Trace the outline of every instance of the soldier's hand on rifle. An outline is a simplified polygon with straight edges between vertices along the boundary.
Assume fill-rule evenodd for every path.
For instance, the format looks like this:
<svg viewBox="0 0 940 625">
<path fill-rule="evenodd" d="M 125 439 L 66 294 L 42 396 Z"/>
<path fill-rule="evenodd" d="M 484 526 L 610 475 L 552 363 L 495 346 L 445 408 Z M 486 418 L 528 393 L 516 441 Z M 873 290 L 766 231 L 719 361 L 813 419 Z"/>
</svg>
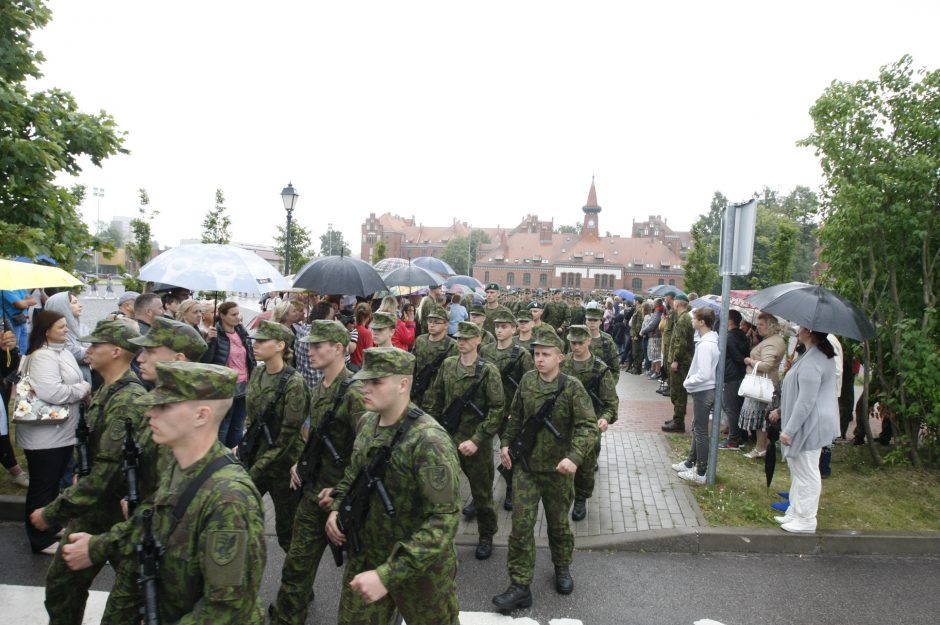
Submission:
<svg viewBox="0 0 940 625">
<path fill-rule="evenodd" d="M 88 568 L 93 564 L 90 558 L 89 551 L 89 547 L 91 534 L 80 532 L 69 535 L 69 543 L 62 547 L 63 560 L 71 570 L 76 571 Z"/>
<path fill-rule="evenodd" d="M 30 521 L 34 527 L 41 531 L 45 531 L 49 529 L 49 525 L 45 521 L 42 516 L 44 508 L 39 508 L 30 513 Z"/>
<path fill-rule="evenodd" d="M 607 420 L 605 419 L 600 419 L 596 422 L 598 427 L 601 432 L 606 432 L 608 428 L 609 424 Z"/>
<path fill-rule="evenodd" d="M 571 475 L 576 473 L 578 466 L 568 458 L 563 458 L 556 467 L 556 471 L 564 475 Z"/>
<path fill-rule="evenodd" d="M 123 517 L 126 521 L 129 516 L 129 510 L 128 503 L 126 497 L 120 500 L 120 505 L 122 512 Z"/>
<path fill-rule="evenodd" d="M 319 503 L 320 507 L 324 509 L 329 509 L 333 502 L 333 498 L 332 496 L 333 490 L 331 486 L 326 488 L 322 489 L 318 495 Z"/>
<path fill-rule="evenodd" d="M 371 570 L 356 575 L 350 583 L 350 587 L 356 592 L 368 603 L 374 603 L 384 597 L 389 593 L 375 570 Z"/>
<path fill-rule="evenodd" d="M 291 466 L 289 471 L 290 475 L 290 490 L 298 490 L 302 485 L 302 481 L 301 481 L 297 471 L 297 463 Z"/>
<path fill-rule="evenodd" d="M 510 456 L 508 447 L 502 447 L 500 450 L 500 456 L 502 465 L 505 469 L 510 470 L 512 469 L 512 461 Z"/>
<path fill-rule="evenodd" d="M 478 446 L 471 441 L 467 440 L 462 443 L 458 446 L 458 450 L 462 455 L 467 456 L 472 456 L 478 451 Z"/>
<path fill-rule="evenodd" d="M 338 529 L 337 520 L 338 512 L 334 511 L 329 515 L 326 525 L 326 531 L 329 541 L 337 546 L 341 546 L 345 544 L 346 539 L 344 534 Z"/>
</svg>

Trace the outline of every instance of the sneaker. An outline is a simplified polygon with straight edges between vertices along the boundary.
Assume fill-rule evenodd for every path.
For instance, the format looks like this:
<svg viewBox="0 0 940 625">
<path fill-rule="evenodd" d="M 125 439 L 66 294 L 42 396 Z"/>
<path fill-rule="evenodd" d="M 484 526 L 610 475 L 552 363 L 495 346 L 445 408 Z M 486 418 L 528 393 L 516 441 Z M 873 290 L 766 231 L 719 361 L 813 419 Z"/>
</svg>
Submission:
<svg viewBox="0 0 940 625">
<path fill-rule="evenodd" d="M 41 554 L 52 556 L 55 556 L 59 548 L 59 542 L 56 542 L 41 550 L 36 553 Z"/>
<path fill-rule="evenodd" d="M 782 524 L 791 522 L 791 521 L 795 520 L 795 517 L 791 517 L 786 515 L 782 515 L 780 516 L 774 516 L 773 518 L 778 524 Z"/>
<path fill-rule="evenodd" d="M 743 456 L 750 459 L 758 459 L 766 457 L 766 450 L 762 451 L 758 451 L 756 448 L 751 451 Z"/>
<path fill-rule="evenodd" d="M 688 470 L 693 467 L 689 466 L 686 461 L 681 461 L 671 465 L 671 468 L 678 473 L 680 473 Z"/>
<path fill-rule="evenodd" d="M 12 483 L 23 488 L 28 488 L 30 483 L 29 477 L 28 473 L 24 471 L 17 475 L 12 478 Z"/>
<path fill-rule="evenodd" d="M 699 485 L 704 485 L 706 481 L 705 475 L 699 475 L 694 467 L 679 473 L 678 476 L 681 479 L 686 480 Z"/>
<path fill-rule="evenodd" d="M 719 445 L 719 450 L 734 450 L 741 451 L 741 446 L 737 442 L 729 439 L 727 439 Z"/>
<path fill-rule="evenodd" d="M 792 520 L 782 524 L 780 529 L 792 533 L 815 533 L 816 525 L 815 519 L 811 521 L 797 520 Z"/>
</svg>

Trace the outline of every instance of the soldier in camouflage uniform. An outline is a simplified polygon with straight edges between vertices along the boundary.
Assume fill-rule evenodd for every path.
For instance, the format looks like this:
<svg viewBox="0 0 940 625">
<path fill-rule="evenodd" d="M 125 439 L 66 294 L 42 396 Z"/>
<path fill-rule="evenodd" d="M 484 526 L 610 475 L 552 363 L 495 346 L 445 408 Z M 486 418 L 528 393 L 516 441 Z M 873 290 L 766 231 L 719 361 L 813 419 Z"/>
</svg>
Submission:
<svg viewBox="0 0 940 625">
<path fill-rule="evenodd" d="M 290 491 L 289 470 L 299 456 L 304 443 L 299 433 L 307 414 L 307 388 L 301 374 L 284 363 L 295 339 L 292 330 L 279 323 L 263 320 L 251 336 L 256 359 L 264 363 L 250 373 L 246 400 L 248 432 L 259 418 L 264 417 L 274 445 L 269 445 L 265 436 L 260 434 L 253 458 L 238 458 L 245 464 L 250 476 L 261 494 L 270 493 L 274 507 L 276 532 L 280 546 L 286 553 L 289 549 L 297 501 Z M 284 389 L 279 397 L 278 388 Z"/>
<path fill-rule="evenodd" d="M 692 326 L 687 295 L 677 295 L 673 304 L 677 316 L 673 330 L 669 350 L 671 362 L 669 370 L 670 380 L 670 398 L 674 407 L 673 419 L 662 426 L 662 431 L 684 433 L 688 394 L 683 384 L 689 370 L 694 353 L 694 330 Z"/>
<path fill-rule="evenodd" d="M 488 320 L 486 311 L 484 307 L 479 305 L 473 305 L 469 312 L 469 318 L 471 322 L 481 328 L 481 346 L 491 344 L 496 342 L 495 336 L 488 330 L 485 327 Z"/>
<path fill-rule="evenodd" d="M 677 317 L 674 296 L 668 293 L 663 299 L 666 317 L 666 322 L 662 334 L 662 338 L 661 345 L 663 360 L 661 379 L 666 380 L 667 387 L 659 390 L 658 393 L 665 395 L 669 395 L 669 391 L 672 387 L 672 377 L 668 370 L 668 363 L 672 361 L 670 352 L 671 344 L 671 339 Z M 683 379 L 678 380 L 681 387 L 681 384 Z"/>
<path fill-rule="evenodd" d="M 494 476 L 494 467 L 492 459 L 492 440 L 501 428 L 504 415 L 504 397 L 500 372 L 496 367 L 478 356 L 483 329 L 473 323 L 460 321 L 456 335 L 459 355 L 446 358 L 430 390 L 429 413 L 440 421 L 453 402 L 458 401 L 473 385 L 477 385 L 476 391 L 462 410 L 459 427 L 451 436 L 458 453 L 461 469 L 467 477 L 470 486 L 474 511 L 478 518 L 479 541 L 475 554 L 478 560 L 488 559 L 492 552 L 492 538 L 498 530 L 492 491 Z M 470 402 L 485 416 L 481 417 L 471 407 Z"/>
<path fill-rule="evenodd" d="M 291 546 L 283 565 L 280 588 L 271 615 L 271 625 L 303 625 L 307 619 L 308 606 L 313 600 L 313 586 L 321 558 L 327 546 L 325 527 L 329 511 L 329 496 L 333 488 L 340 482 L 349 463 L 359 422 L 365 410 L 362 394 L 362 383 L 352 379 L 352 372 L 345 367 L 344 356 L 350 333 L 336 321 L 316 320 L 311 326 L 309 335 L 300 340 L 304 347 L 309 347 L 311 365 L 325 375 L 310 395 L 310 435 L 323 424 L 329 413 L 333 412 L 333 417 L 325 432 L 341 459 L 338 463 L 322 445 L 317 456 L 302 458 L 300 472 L 296 464 L 291 470 L 292 488 L 302 490 L 295 516 Z"/>
<path fill-rule="evenodd" d="M 510 308 L 504 304 L 500 304 L 499 299 L 500 288 L 498 284 L 494 283 L 488 283 L 485 287 L 485 302 L 483 307 L 483 311 L 486 317 L 483 326 L 484 330 L 491 335 L 495 334 L 495 324 L 493 319 L 493 315 L 498 312 L 511 312 Z"/>
<path fill-rule="evenodd" d="M 527 305 L 533 320 L 532 326 L 533 330 L 547 325 L 541 320 L 544 313 L 544 304 L 539 300 L 534 300 Z"/>
<path fill-rule="evenodd" d="M 420 323 L 420 334 L 424 335 L 429 333 L 428 324 L 429 316 L 429 312 L 436 306 L 440 307 L 443 301 L 442 286 L 439 284 L 431 284 L 429 287 L 429 294 L 421 303 L 419 311 Z"/>
<path fill-rule="evenodd" d="M 397 326 L 397 320 L 394 314 L 378 311 L 374 313 L 370 328 L 373 334 L 373 347 L 393 347 L 392 338 Z"/>
<path fill-rule="evenodd" d="M 531 357 L 534 348 L 530 345 L 533 337 L 533 318 L 530 308 L 527 306 L 518 311 L 515 316 L 518 332 L 514 339 L 514 343 L 526 349 Z"/>
<path fill-rule="evenodd" d="M 616 344 L 611 336 L 600 329 L 603 316 L 603 310 L 596 306 L 589 306 L 585 311 L 586 320 L 584 325 L 588 328 L 591 335 L 590 351 L 604 362 L 616 380 L 619 376 L 619 355 Z"/>
<path fill-rule="evenodd" d="M 495 331 L 497 342 L 483 347 L 481 351 L 481 357 L 496 367 L 500 371 L 504 394 L 503 417 L 498 435 L 502 436 L 507 420 L 508 410 L 523 374 L 533 369 L 534 365 L 531 354 L 527 348 L 515 342 L 513 337 L 516 321 L 512 315 L 501 312 L 494 315 Z M 501 463 L 497 468 L 506 482 L 506 491 L 503 508 L 508 511 L 513 509 L 512 470 L 504 468 Z"/>
<path fill-rule="evenodd" d="M 567 303 L 563 301 L 561 290 L 557 290 L 553 293 L 552 300 L 545 305 L 542 315 L 542 322 L 552 327 L 559 336 L 563 335 L 567 328 L 570 322 L 570 308 Z"/>
<path fill-rule="evenodd" d="M 91 472 L 61 494 L 46 507 L 34 510 L 30 516 L 31 523 L 42 531 L 54 526 L 66 526 L 61 544 L 66 544 L 71 534 L 82 532 L 96 533 L 104 531 L 122 519 L 120 501 L 128 492 L 122 464 L 126 419 L 131 421 L 134 433 L 146 426 L 143 412 L 133 401 L 146 391 L 130 367 L 138 348 L 129 341 L 139 335 L 137 328 L 124 320 L 105 320 L 98 323 L 94 331 L 80 340 L 91 344 L 86 354 L 92 368 L 104 377 L 104 383 L 94 395 L 86 412 L 86 420 L 91 431 L 89 449 Z M 81 625 L 89 589 L 101 565 L 74 574 L 66 567 L 60 548 L 47 572 L 45 605 L 52 624 Z"/>
<path fill-rule="evenodd" d="M 413 351 L 415 358 L 415 368 L 414 375 L 416 380 L 431 373 L 431 382 L 436 371 L 429 370 L 437 360 L 444 361 L 440 356 L 446 354 L 446 357 L 457 354 L 456 342 L 447 335 L 448 323 L 448 313 L 443 307 L 435 305 L 430 307 L 427 314 L 428 328 L 428 333 L 417 337 Z M 424 407 L 426 391 L 418 394 L 417 391 L 411 400 L 418 406 Z"/>
<path fill-rule="evenodd" d="M 569 317 L 568 321 L 569 325 L 584 325 L 585 321 L 585 314 L 586 310 L 583 304 L 580 291 L 573 296 L 569 309 Z"/>
<path fill-rule="evenodd" d="M 574 503 L 571 516 L 574 521 L 584 520 L 586 513 L 586 502 L 593 494 L 597 461 L 601 447 L 601 435 L 617 420 L 619 403 L 616 388 L 615 376 L 600 357 L 593 353 L 593 340 L 588 326 L 574 325 L 569 328 L 568 339 L 571 352 L 565 359 L 561 366 L 561 371 L 576 378 L 583 384 L 591 399 L 597 419 L 598 435 L 590 454 L 579 468 L 574 481 Z"/>
<path fill-rule="evenodd" d="M 396 607 L 409 625 L 457 625 L 459 610 L 455 579 L 457 561 L 454 540 L 458 524 L 459 468 L 457 453 L 449 435 L 433 418 L 417 409 L 409 400 L 414 359 L 411 354 L 394 348 L 373 348 L 365 351 L 363 367 L 354 377 L 365 381 L 363 394 L 368 411 L 363 417 L 350 465 L 337 488 L 326 530 L 333 544 L 342 544 L 347 540 L 337 526 L 336 516 L 353 481 L 380 447 L 392 444 L 400 428 L 405 428 L 397 444 L 390 449 L 391 458 L 384 476 L 384 485 L 397 512 L 394 518 L 388 515 L 375 489 L 370 494 L 369 513 L 359 534 L 362 550 L 348 555 L 337 620 L 340 625 L 367 625 L 392 622 Z"/>
<path fill-rule="evenodd" d="M 541 499 L 548 527 L 549 545 L 554 566 L 556 590 L 561 594 L 569 594 L 574 590 L 569 568 L 574 542 L 568 518 L 573 492 L 574 474 L 589 456 L 598 434 L 594 410 L 589 396 L 579 381 L 560 372 L 560 365 L 563 360 L 562 341 L 553 332 L 543 331 L 535 339 L 535 370 L 525 374 L 514 397 L 506 430 L 501 439 L 501 458 L 505 468 L 514 468 L 508 451 L 525 426 L 553 396 L 557 398 L 548 417 L 563 437 L 556 440 L 544 425 L 537 432 L 534 447 L 528 460 L 529 470 L 525 470 L 518 458 L 521 470 L 514 472 L 514 507 L 512 515 L 512 529 L 509 540 L 508 567 L 511 584 L 506 592 L 493 598 L 494 603 L 501 612 L 532 605 L 532 596 L 529 588 L 535 569 L 535 553 L 534 528 Z"/>
<path fill-rule="evenodd" d="M 643 350 L 642 338 L 640 334 L 643 325 L 644 309 L 642 297 L 637 297 L 633 315 L 630 321 L 630 332 L 632 341 L 631 362 L 630 372 L 637 375 L 642 374 L 644 357 Z"/>
<path fill-rule="evenodd" d="M 142 536 L 142 511 L 153 510 L 153 537 L 166 549 L 160 559 L 158 587 L 160 621 L 164 623 L 262 625 L 264 617 L 260 602 L 260 583 L 265 563 L 264 512 L 260 495 L 245 470 L 218 440 L 218 430 L 235 394 L 236 371 L 222 366 L 183 362 L 166 362 L 156 365 L 157 382 L 154 390 L 137 398 L 137 404 L 146 407 L 154 441 L 171 449 L 173 458 L 159 477 L 159 485 L 152 503 L 141 506 L 130 520 L 118 525 L 105 535 L 73 534 L 69 544 L 63 547 L 65 561 L 74 571 L 115 558 L 132 558 Z M 190 485 L 204 478 L 178 522 L 174 518 L 174 509 Z"/>
</svg>

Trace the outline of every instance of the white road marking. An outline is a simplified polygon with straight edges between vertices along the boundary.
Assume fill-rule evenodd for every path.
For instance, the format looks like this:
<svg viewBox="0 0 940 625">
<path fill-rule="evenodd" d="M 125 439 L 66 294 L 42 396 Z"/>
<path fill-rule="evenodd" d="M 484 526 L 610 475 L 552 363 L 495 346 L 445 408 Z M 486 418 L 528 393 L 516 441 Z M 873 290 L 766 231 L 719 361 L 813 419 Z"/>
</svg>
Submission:
<svg viewBox="0 0 940 625">
<path fill-rule="evenodd" d="M 695 621 L 693 625 L 724 625 L 724 624 L 714 620 L 710 619 L 703 619 L 701 620 Z"/>
</svg>

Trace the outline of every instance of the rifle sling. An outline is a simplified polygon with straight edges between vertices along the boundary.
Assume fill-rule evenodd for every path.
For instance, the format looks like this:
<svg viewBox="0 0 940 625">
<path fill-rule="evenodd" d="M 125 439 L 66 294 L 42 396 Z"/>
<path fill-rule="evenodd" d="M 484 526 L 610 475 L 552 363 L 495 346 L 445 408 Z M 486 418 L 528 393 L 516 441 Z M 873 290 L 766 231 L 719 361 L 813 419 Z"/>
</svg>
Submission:
<svg viewBox="0 0 940 625">
<path fill-rule="evenodd" d="M 312 446 L 316 444 L 316 432 L 322 428 L 324 432 L 329 428 L 344 399 L 345 395 L 350 387 L 356 380 L 352 376 L 342 381 L 330 409 L 319 426 L 310 431 L 309 437 L 300 461 L 304 465 L 308 464 L 310 460 L 307 456 Z"/>
<path fill-rule="evenodd" d="M 204 483 L 216 472 L 226 466 L 239 463 L 231 454 L 226 454 L 213 460 L 202 470 L 198 476 L 189 483 L 174 507 L 172 513 L 172 521 L 170 529 L 165 542 L 169 543 L 169 539 L 173 534 L 178 525 L 182 520 L 187 509 Z"/>
<path fill-rule="evenodd" d="M 445 336 L 444 341 L 446 345 L 442 349 L 441 353 L 431 362 L 421 370 L 416 377 L 421 378 L 428 370 L 433 371 L 439 369 L 443 362 L 447 357 L 450 351 L 450 343 L 454 340 L 449 337 Z"/>
<path fill-rule="evenodd" d="M 475 367 L 474 376 L 474 380 L 470 387 L 459 397 L 454 400 L 445 412 L 449 412 L 452 407 L 458 402 L 462 403 L 462 409 L 471 401 L 478 390 L 482 382 L 482 372 L 485 362 L 483 359 L 478 359 Z"/>
</svg>

